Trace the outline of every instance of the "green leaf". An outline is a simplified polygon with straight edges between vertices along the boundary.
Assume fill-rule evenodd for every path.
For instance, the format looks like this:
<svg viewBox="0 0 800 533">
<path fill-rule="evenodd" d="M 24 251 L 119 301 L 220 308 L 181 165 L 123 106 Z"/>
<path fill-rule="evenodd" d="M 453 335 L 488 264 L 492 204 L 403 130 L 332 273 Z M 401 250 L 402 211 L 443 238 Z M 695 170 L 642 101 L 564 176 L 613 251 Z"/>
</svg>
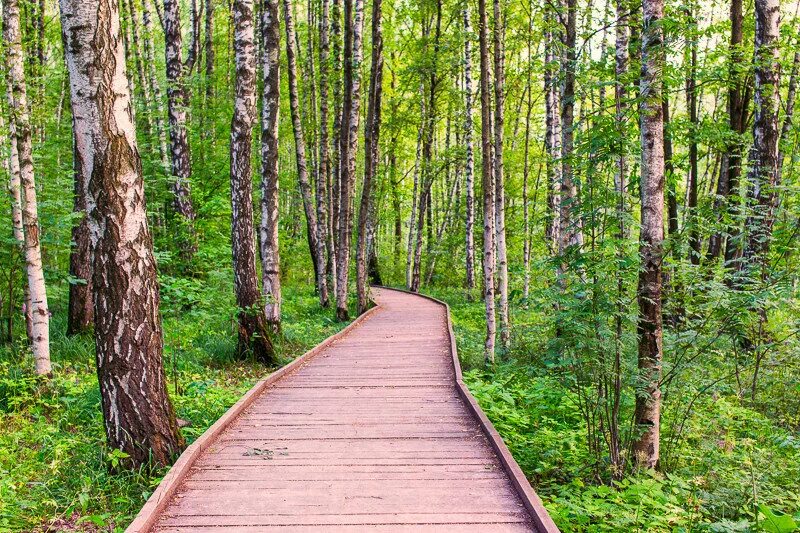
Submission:
<svg viewBox="0 0 800 533">
<path fill-rule="evenodd" d="M 767 505 L 760 505 L 759 510 L 764 518 L 762 526 L 764 530 L 770 533 L 791 533 L 797 530 L 798 526 L 792 516 L 774 512 Z"/>
</svg>

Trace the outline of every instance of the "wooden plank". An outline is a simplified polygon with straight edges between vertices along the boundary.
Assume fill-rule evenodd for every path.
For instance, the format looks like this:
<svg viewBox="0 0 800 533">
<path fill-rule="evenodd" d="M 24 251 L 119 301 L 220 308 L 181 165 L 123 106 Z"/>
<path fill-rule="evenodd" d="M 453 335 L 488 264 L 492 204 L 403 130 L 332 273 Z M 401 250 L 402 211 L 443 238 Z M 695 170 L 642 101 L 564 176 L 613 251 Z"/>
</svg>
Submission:
<svg viewBox="0 0 800 533">
<path fill-rule="evenodd" d="M 376 292 L 379 305 L 362 326 L 316 350 L 316 357 L 258 388 L 226 421 L 183 466 L 179 482 L 169 482 L 169 494 L 151 506 L 149 519 L 136 519 L 146 527 L 127 531 L 282 531 L 483 531 L 557 531 L 542 527 L 527 496 L 480 417 L 464 395 L 447 309 L 442 303 L 380 288 Z"/>
</svg>

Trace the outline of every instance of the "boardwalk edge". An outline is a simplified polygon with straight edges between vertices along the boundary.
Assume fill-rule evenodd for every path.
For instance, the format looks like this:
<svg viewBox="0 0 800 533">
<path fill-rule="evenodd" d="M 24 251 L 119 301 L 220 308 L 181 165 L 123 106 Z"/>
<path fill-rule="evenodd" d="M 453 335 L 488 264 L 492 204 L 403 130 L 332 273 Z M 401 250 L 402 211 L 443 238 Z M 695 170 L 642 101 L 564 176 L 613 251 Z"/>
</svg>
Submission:
<svg viewBox="0 0 800 533">
<path fill-rule="evenodd" d="M 375 286 L 377 288 L 396 291 L 416 295 L 436 303 L 444 307 L 446 312 L 451 354 L 455 373 L 456 386 L 460 396 L 477 419 L 492 448 L 493 448 L 511 481 L 539 531 L 543 533 L 556 533 L 560 532 L 528 480 L 499 434 L 463 381 L 463 375 L 457 351 L 457 347 L 449 305 L 443 301 L 427 295 L 393 287 Z"/>
<path fill-rule="evenodd" d="M 379 310 L 380 306 L 374 305 L 342 330 L 332 335 L 302 355 L 260 380 L 184 451 L 168 472 L 132 522 L 126 529 L 126 533 L 144 533 L 150 530 L 176 493 L 177 489 L 185 478 L 200 455 L 263 391 L 281 379 L 297 370 L 326 348 L 351 332 Z"/>
</svg>

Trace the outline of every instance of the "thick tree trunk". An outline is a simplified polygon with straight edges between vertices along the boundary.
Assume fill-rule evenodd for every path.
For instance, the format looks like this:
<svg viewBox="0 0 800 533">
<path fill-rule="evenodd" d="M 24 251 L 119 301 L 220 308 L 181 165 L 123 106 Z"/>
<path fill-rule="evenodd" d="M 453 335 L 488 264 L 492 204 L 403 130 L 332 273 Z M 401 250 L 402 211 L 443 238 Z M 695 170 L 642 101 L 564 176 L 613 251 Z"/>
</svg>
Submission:
<svg viewBox="0 0 800 533">
<path fill-rule="evenodd" d="M 94 308 L 92 292 L 92 266 L 89 220 L 87 216 L 87 197 L 88 185 L 91 177 L 87 169 L 83 167 L 77 144 L 77 138 L 74 137 L 74 171 L 73 212 L 80 214 L 80 218 L 72 229 L 72 239 L 73 245 L 70 255 L 70 280 L 68 312 L 67 335 L 74 335 L 86 332 L 91 328 L 94 322 Z M 73 116 L 73 130 L 77 131 L 75 120 Z"/>
<path fill-rule="evenodd" d="M 353 190 L 355 182 L 356 162 L 360 111 L 361 67 L 363 54 L 362 41 L 363 34 L 364 0 L 344 0 L 344 85 L 340 142 L 339 201 L 339 216 L 337 254 L 337 319 L 342 320 L 349 320 L 348 302 L 350 247 Z"/>
<path fill-rule="evenodd" d="M 661 267 L 663 247 L 664 175 L 663 123 L 662 100 L 663 96 L 664 44 L 661 24 L 664 12 L 663 0 L 643 0 L 642 59 L 640 88 L 643 99 L 640 108 L 642 158 L 641 163 L 641 216 L 640 249 L 641 263 L 638 286 L 639 319 L 638 324 L 638 365 L 639 371 L 634 422 L 636 436 L 632 444 L 635 463 L 644 468 L 655 468 L 659 460 L 661 392 L 659 384 L 662 364 L 662 326 L 661 303 L 662 281 Z"/>
<path fill-rule="evenodd" d="M 360 204 L 358 226 L 358 237 L 356 257 L 357 275 L 357 299 L 358 313 L 361 314 L 367 310 L 369 302 L 368 297 L 367 282 L 369 255 L 369 249 L 375 246 L 368 247 L 369 236 L 374 233 L 373 208 L 373 188 L 379 161 L 379 144 L 380 134 L 383 66 L 383 53 L 381 0 L 372 0 L 372 50 L 370 83 L 367 116 L 365 130 L 365 166 L 364 179 Z"/>
<path fill-rule="evenodd" d="M 187 112 L 189 101 L 185 77 L 185 66 L 181 58 L 182 37 L 179 0 L 164 0 L 164 22 L 165 48 L 170 139 L 171 168 L 172 172 L 173 207 L 180 220 L 178 246 L 185 259 L 190 259 L 197 250 L 196 236 L 194 229 L 195 215 L 190 192 L 191 163 L 187 130 Z"/>
<path fill-rule="evenodd" d="M 27 99 L 19 6 L 17 0 L 5 0 L 3 12 L 3 34 L 5 45 L 5 61 L 8 74 L 9 86 L 8 98 L 12 125 L 12 141 L 16 146 L 19 162 L 24 249 L 29 295 L 26 312 L 30 314 L 29 338 L 35 362 L 36 373 L 42 375 L 49 375 L 52 370 L 50 359 L 49 332 L 49 311 L 41 256 L 37 196 L 34 173 L 32 146 L 32 131 Z"/>
<path fill-rule="evenodd" d="M 309 180 L 305 140 L 299 106 L 299 98 L 295 44 L 295 32 L 290 0 L 284 0 L 284 15 L 286 38 L 286 47 L 290 105 L 290 109 L 295 141 L 295 151 L 298 179 L 306 220 L 306 225 L 311 257 L 316 275 L 316 283 L 321 305 L 325 308 L 328 304 L 328 291 L 325 273 L 325 247 L 324 236 L 318 232 L 318 224 L 311 184 Z"/>
<path fill-rule="evenodd" d="M 483 230 L 484 245 L 483 256 L 483 275 L 485 308 L 487 332 L 485 340 L 484 351 L 485 362 L 493 364 L 495 359 L 495 345 L 496 331 L 494 282 L 495 260 L 494 230 L 493 226 L 495 205 L 494 196 L 493 156 L 491 131 L 492 115 L 491 108 L 489 51 L 488 20 L 486 9 L 486 0 L 478 0 L 480 63 L 481 128 L 482 160 L 482 180 L 484 213 Z"/>
<path fill-rule="evenodd" d="M 274 351 L 268 335 L 264 309 L 259 291 L 256 267 L 252 202 L 252 173 L 251 169 L 252 131 L 256 113 L 256 62 L 253 11 L 253 0 L 233 0 L 234 46 L 236 75 L 233 117 L 231 125 L 230 166 L 232 216 L 232 250 L 234 273 L 234 287 L 239 317 L 238 350 L 240 356 L 251 351 L 255 359 L 267 363 L 272 363 Z"/>
<path fill-rule="evenodd" d="M 749 159 L 750 163 L 748 174 L 748 214 L 745 226 L 747 233 L 743 256 L 745 269 L 750 273 L 752 278 L 765 279 L 767 275 L 766 268 L 776 210 L 778 205 L 778 187 L 780 183 L 779 141 L 780 83 L 780 50 L 778 44 L 779 39 L 780 5 L 778 0 L 755 0 L 756 29 L 755 34 L 755 73 L 753 143 Z"/>
<path fill-rule="evenodd" d="M 505 56 L 504 45 L 504 20 L 500 5 L 501 0 L 493 0 L 494 22 L 493 32 L 494 50 L 494 90 L 495 96 L 494 119 L 494 141 L 495 221 L 498 300 L 498 308 L 501 344 L 505 349 L 509 348 L 511 330 L 509 314 L 508 293 L 508 266 L 505 221 L 505 195 L 503 150 L 504 138 L 504 113 L 505 97 L 504 90 L 505 78 L 504 60 Z"/>
<path fill-rule="evenodd" d="M 466 286 L 469 293 L 475 288 L 475 252 L 474 235 L 475 213 L 474 180 L 473 112 L 473 95 L 471 45 L 472 35 L 468 7 L 466 3 L 463 12 L 463 20 L 465 36 L 464 45 L 464 86 L 465 108 L 464 137 L 464 144 L 466 152 L 466 158 L 464 171 L 465 179 L 465 206 L 466 210 L 465 217 Z"/>
<path fill-rule="evenodd" d="M 261 73 L 263 83 L 261 117 L 261 210 L 260 237 L 264 301 L 266 319 L 274 331 L 279 330 L 281 321 L 281 297 L 279 235 L 279 143 L 278 134 L 280 103 L 280 51 L 279 0 L 266 0 L 261 3 L 260 18 L 261 41 L 263 46 Z"/>
<path fill-rule="evenodd" d="M 162 362 L 163 347 L 156 265 L 147 220 L 141 162 L 137 147 L 120 32 L 118 3 L 108 0 L 92 4 L 77 0 L 61 0 L 61 19 L 67 45 L 66 54 L 71 89 L 77 156 L 82 174 L 88 177 L 85 191 L 92 238 L 96 355 L 106 434 L 110 447 L 125 452 L 131 467 L 137 468 L 151 461 L 167 466 L 184 445 L 166 389 L 166 380 Z"/>
</svg>

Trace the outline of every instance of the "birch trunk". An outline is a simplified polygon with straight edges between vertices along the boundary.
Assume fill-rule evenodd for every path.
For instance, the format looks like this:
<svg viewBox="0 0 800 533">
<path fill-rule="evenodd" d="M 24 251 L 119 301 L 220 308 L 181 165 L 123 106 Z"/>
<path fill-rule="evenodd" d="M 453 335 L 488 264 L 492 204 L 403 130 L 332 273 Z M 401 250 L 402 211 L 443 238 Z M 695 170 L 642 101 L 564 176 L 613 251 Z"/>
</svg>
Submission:
<svg viewBox="0 0 800 533">
<path fill-rule="evenodd" d="M 234 0 L 233 9 L 235 65 L 236 71 L 234 106 L 231 128 L 230 155 L 231 201 L 232 213 L 232 250 L 234 273 L 234 287 L 239 316 L 238 351 L 240 355 L 251 352 L 255 359 L 270 364 L 274 356 L 274 351 L 267 332 L 266 318 L 258 285 L 256 267 L 252 202 L 252 171 L 251 166 L 252 134 L 256 113 L 256 68 L 253 0 Z"/>
<path fill-rule="evenodd" d="M 169 163 L 169 153 L 167 148 L 166 133 L 166 127 L 164 121 L 165 110 L 164 110 L 161 86 L 158 80 L 156 72 L 155 54 L 153 40 L 153 33 L 152 14 L 150 10 L 150 0 L 142 0 L 142 13 L 143 41 L 146 67 L 147 81 L 151 89 L 153 97 L 153 107 L 151 111 L 155 116 L 155 122 L 158 136 L 159 152 L 162 166 L 166 172 L 170 172 Z"/>
<path fill-rule="evenodd" d="M 504 21 L 500 5 L 500 0 L 493 0 L 494 19 L 493 38 L 494 44 L 494 90 L 495 96 L 494 119 L 494 139 L 495 223 L 498 298 L 499 302 L 498 308 L 501 345 L 507 349 L 510 344 L 510 326 L 508 296 L 508 266 L 505 221 L 505 194 L 503 153 L 504 133 L 504 107 L 505 103 L 504 84 L 504 60 L 505 56 L 504 45 Z"/>
<path fill-rule="evenodd" d="M 362 43 L 363 32 L 364 0 L 344 0 L 344 86 L 340 145 L 339 208 L 339 218 L 337 256 L 337 319 L 348 320 L 348 287 L 352 209 L 352 196 L 355 178 L 360 110 L 361 68 L 363 54 Z"/>
<path fill-rule="evenodd" d="M 297 66 L 295 44 L 295 31 L 290 0 L 284 0 L 284 15 L 286 38 L 286 48 L 291 118 L 293 127 L 295 142 L 295 151 L 298 179 L 306 220 L 306 226 L 311 258 L 313 263 L 316 276 L 316 283 L 321 305 L 325 308 L 328 304 L 328 296 L 327 281 L 325 275 L 325 248 L 324 235 L 319 234 L 312 190 L 308 175 L 308 164 L 306 156 L 306 146 L 299 106 L 299 97 L 297 75 Z"/>
<path fill-rule="evenodd" d="M 261 41 L 263 46 L 261 73 L 263 83 L 261 117 L 261 211 L 260 238 L 264 301 L 266 318 L 273 330 L 279 330 L 281 321 L 281 293 L 280 270 L 279 235 L 279 169 L 278 134 L 280 103 L 280 37 L 278 0 L 268 0 L 261 3 L 260 18 Z"/>
<path fill-rule="evenodd" d="M 686 81 L 686 88 L 687 106 L 689 113 L 690 130 L 689 141 L 689 177 L 688 181 L 687 224 L 689 228 L 689 259 L 692 264 L 698 265 L 700 261 L 701 248 L 697 218 L 698 196 L 698 144 L 697 139 L 699 122 L 698 121 L 698 104 L 696 75 L 697 67 L 697 39 L 699 38 L 697 30 L 697 21 L 693 12 L 694 7 L 690 5 L 686 10 L 689 21 L 690 42 L 688 75 Z"/>
<path fill-rule="evenodd" d="M 205 0 L 205 28 L 204 26 L 205 36 L 204 44 L 205 52 L 205 67 L 206 99 L 208 103 L 213 98 L 214 90 L 213 78 L 214 70 L 215 53 L 214 48 L 214 7 L 215 0 Z"/>
<path fill-rule="evenodd" d="M 156 266 L 147 219 L 141 161 L 137 147 L 120 32 L 118 4 L 110 0 L 100 0 L 95 5 L 78 0 L 61 0 L 61 19 L 67 45 L 66 54 L 72 98 L 77 156 L 83 175 L 88 177 L 85 190 L 91 235 L 93 262 L 96 356 L 106 434 L 110 447 L 128 453 L 130 466 L 137 469 L 150 461 L 167 466 L 184 445 L 166 390 L 166 381 L 162 363 L 163 345 Z"/>
<path fill-rule="evenodd" d="M 561 136 L 560 97 L 558 71 L 559 32 L 553 29 L 557 24 L 557 18 L 552 9 L 545 9 L 546 29 L 544 84 L 545 98 L 545 120 L 546 124 L 545 141 L 547 156 L 547 186 L 548 219 L 546 231 L 546 242 L 554 254 L 559 250 L 560 236 L 559 225 L 561 206 L 560 186 L 561 182 L 562 168 L 560 163 L 561 153 Z"/>
<path fill-rule="evenodd" d="M 329 150 L 329 144 L 328 66 L 330 53 L 329 30 L 329 0 L 322 0 L 321 10 L 319 60 L 320 128 L 319 139 L 319 174 L 316 186 L 318 234 L 320 239 L 324 239 L 325 247 L 325 262 L 321 273 L 326 279 L 326 287 L 334 256 L 334 245 L 329 216 L 331 169 Z M 330 303 L 329 297 L 321 301 L 323 307 L 328 307 Z"/>
<path fill-rule="evenodd" d="M 329 270 L 332 289 L 336 298 L 339 298 L 338 283 L 338 262 L 340 210 L 341 149 L 342 127 L 342 57 L 341 0 L 332 0 L 331 7 L 331 24 L 330 28 L 331 36 L 332 73 L 334 77 L 332 81 L 333 103 L 333 126 L 331 144 L 332 149 L 331 158 L 331 177 L 329 190 L 330 212 L 330 231 L 332 235 L 331 241 L 333 247 Z"/>
<path fill-rule="evenodd" d="M 172 173 L 173 207 L 180 218 L 180 236 L 178 245 L 186 259 L 190 259 L 197 250 L 196 236 L 194 229 L 195 214 L 191 199 L 190 188 L 191 165 L 187 127 L 187 110 L 189 106 L 188 93 L 185 83 L 185 66 L 182 60 L 182 45 L 181 24 L 179 0 L 164 0 L 164 25 L 168 107 L 169 119 L 171 166 Z"/>
<path fill-rule="evenodd" d="M 465 191 L 466 197 L 465 232 L 466 272 L 466 288 L 469 293 L 475 288 L 475 255 L 474 234 L 475 212 L 474 181 L 473 115 L 473 95 L 471 47 L 472 35 L 469 16 L 469 9 L 466 4 L 463 10 L 463 19 L 465 36 L 464 43 L 464 87 L 465 107 L 464 142 L 466 153 L 465 170 Z"/>
<path fill-rule="evenodd" d="M 780 5 L 778 0 L 757 0 L 755 4 L 756 29 L 755 34 L 755 73 L 753 141 L 749 159 L 750 163 L 748 174 L 748 201 L 749 211 L 745 225 L 748 231 L 744 252 L 744 265 L 754 278 L 766 279 L 767 260 L 778 201 L 778 188 L 780 181 L 779 139 L 780 135 L 778 119 L 780 110 L 780 53 L 779 42 Z"/>
<path fill-rule="evenodd" d="M 530 273 L 531 247 L 530 224 L 529 189 L 530 157 L 530 127 L 533 104 L 532 93 L 533 50 L 532 45 L 533 21 L 532 16 L 529 20 L 527 42 L 528 62 L 527 69 L 526 90 L 527 96 L 524 135 L 523 180 L 523 276 L 523 298 L 527 300 L 530 293 Z"/>
<path fill-rule="evenodd" d="M 374 228 L 373 215 L 373 187 L 379 161 L 379 150 L 382 90 L 383 62 L 383 45 L 381 23 L 381 0 L 372 0 L 372 48 L 369 96 L 365 133 L 365 164 L 364 179 L 359 212 L 357 252 L 356 262 L 357 270 L 357 311 L 359 315 L 367 310 L 369 304 L 367 283 L 369 252 L 374 246 L 371 236 Z"/>
<path fill-rule="evenodd" d="M 484 356 L 487 363 L 493 364 L 495 359 L 495 346 L 496 330 L 494 280 L 495 258 L 494 231 L 493 224 L 495 203 L 494 198 L 494 184 L 492 163 L 493 159 L 491 128 L 492 115 L 490 103 L 491 99 L 489 80 L 490 75 L 488 33 L 488 19 L 486 9 L 486 0 L 478 0 L 479 28 L 480 70 L 481 120 L 482 172 L 483 204 L 484 208 L 483 235 L 484 239 L 483 268 L 484 296 L 487 331 L 484 349 Z"/>
<path fill-rule="evenodd" d="M 664 0 L 644 0 L 641 51 L 641 71 L 640 88 L 642 99 L 640 111 L 641 145 L 642 150 L 640 255 L 641 263 L 638 285 L 639 318 L 638 323 L 638 366 L 639 372 L 634 419 L 636 436 L 632 445 L 634 460 L 639 467 L 655 468 L 659 460 L 661 391 L 659 385 L 662 363 L 662 311 L 661 307 L 662 277 L 661 265 L 663 249 L 664 173 L 663 116 L 662 106 L 663 90 L 664 44 L 661 24 L 664 12 Z"/>
<path fill-rule="evenodd" d="M 8 74 L 9 91 L 8 96 L 12 127 L 12 143 L 16 145 L 20 169 L 21 215 L 24 238 L 24 249 L 29 295 L 26 312 L 30 314 L 29 338 L 35 362 L 36 373 L 40 375 L 48 375 L 52 372 L 49 341 L 49 311 L 41 255 L 37 197 L 35 181 L 32 148 L 32 130 L 28 107 L 23 55 L 19 5 L 17 0 L 7 0 L 3 7 L 3 34 L 5 45 L 5 61 Z"/>
</svg>

